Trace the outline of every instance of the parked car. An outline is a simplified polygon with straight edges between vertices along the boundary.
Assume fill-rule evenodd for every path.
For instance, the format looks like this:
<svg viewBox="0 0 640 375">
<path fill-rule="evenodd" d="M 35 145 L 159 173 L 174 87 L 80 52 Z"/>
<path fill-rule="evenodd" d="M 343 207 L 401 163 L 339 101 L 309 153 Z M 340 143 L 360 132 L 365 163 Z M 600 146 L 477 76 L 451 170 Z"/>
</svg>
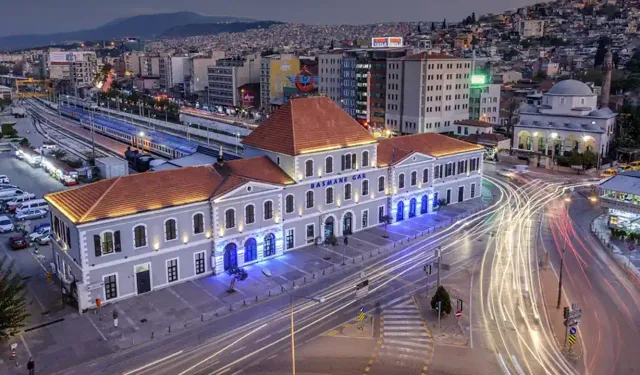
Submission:
<svg viewBox="0 0 640 375">
<path fill-rule="evenodd" d="M 50 223 L 46 222 L 47 223 L 42 223 L 38 224 L 33 227 L 33 232 L 38 232 L 43 230 L 46 229 L 50 230 L 51 228 L 51 227 Z"/>
<path fill-rule="evenodd" d="M 35 194 L 31 193 L 26 193 L 21 196 L 17 196 L 12 199 L 5 202 L 6 208 L 9 212 L 13 212 L 15 211 L 17 206 L 21 205 L 22 203 L 30 201 L 34 199 L 35 199 Z"/>
<path fill-rule="evenodd" d="M 13 250 L 17 250 L 25 248 L 29 246 L 28 242 L 23 235 L 15 235 L 9 238 L 9 245 Z"/>
<path fill-rule="evenodd" d="M 614 168 L 609 168 L 605 170 L 598 176 L 601 178 L 607 178 L 615 176 L 618 174 L 618 170 Z"/>
<path fill-rule="evenodd" d="M 30 243 L 35 242 L 36 242 L 41 238 L 47 236 L 47 238 L 50 234 L 50 228 L 44 228 L 37 232 L 35 231 L 29 234 L 28 239 Z"/>
<path fill-rule="evenodd" d="M 5 184 L 9 184 L 10 181 L 8 176 L 6 175 L 0 175 L 0 183 Z"/>
<path fill-rule="evenodd" d="M 4 202 L 12 199 L 18 196 L 22 196 L 25 192 L 17 188 L 8 188 L 10 189 L 5 189 L 0 191 L 0 200 Z"/>
<path fill-rule="evenodd" d="M 8 189 L 17 189 L 18 187 L 14 185 L 10 184 L 0 183 L 0 191 L 2 191 Z"/>
<path fill-rule="evenodd" d="M 30 209 L 40 209 L 48 211 L 49 209 L 48 203 L 43 199 L 34 199 L 23 202 L 16 207 L 15 210 L 16 213 L 22 211 Z"/>
<path fill-rule="evenodd" d="M 5 215 L 1 215 L 3 216 L 0 216 L 0 232 L 2 233 L 11 232 L 15 230 L 15 229 L 14 225 L 9 217 Z"/>
<path fill-rule="evenodd" d="M 35 219 L 43 218 L 47 216 L 48 212 L 46 210 L 38 209 L 29 209 L 21 211 L 20 211 L 15 214 L 15 216 L 16 220 L 21 221 Z"/>
<path fill-rule="evenodd" d="M 41 246 L 48 245 L 50 242 L 50 238 L 51 240 L 50 234 L 46 234 L 48 235 L 40 237 L 35 241 L 40 245 L 43 245 Z"/>
<path fill-rule="evenodd" d="M 634 170 L 640 170 L 640 161 L 632 161 L 634 162 L 630 162 L 629 164 L 633 169 Z"/>
</svg>

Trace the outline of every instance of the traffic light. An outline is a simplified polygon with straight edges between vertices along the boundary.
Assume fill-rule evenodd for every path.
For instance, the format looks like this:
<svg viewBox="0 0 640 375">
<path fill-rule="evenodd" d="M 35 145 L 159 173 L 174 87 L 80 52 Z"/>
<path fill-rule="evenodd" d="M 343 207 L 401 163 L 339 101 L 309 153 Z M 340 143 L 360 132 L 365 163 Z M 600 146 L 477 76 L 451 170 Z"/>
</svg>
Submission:
<svg viewBox="0 0 640 375">
<path fill-rule="evenodd" d="M 564 311 L 563 313 L 564 319 L 568 319 L 570 310 L 569 307 L 564 307 Z"/>
<path fill-rule="evenodd" d="M 47 283 L 51 283 L 52 279 L 52 276 L 50 272 L 47 272 L 46 275 L 46 279 Z"/>
</svg>

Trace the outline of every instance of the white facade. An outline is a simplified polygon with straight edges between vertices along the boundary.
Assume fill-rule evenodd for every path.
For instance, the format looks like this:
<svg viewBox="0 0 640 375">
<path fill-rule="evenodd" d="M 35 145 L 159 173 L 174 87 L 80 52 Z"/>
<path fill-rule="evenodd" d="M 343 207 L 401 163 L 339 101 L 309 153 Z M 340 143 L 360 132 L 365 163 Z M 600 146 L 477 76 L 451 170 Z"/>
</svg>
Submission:
<svg viewBox="0 0 640 375">
<path fill-rule="evenodd" d="M 520 122 L 514 126 L 515 148 L 543 152 L 549 155 L 574 151 L 582 152 L 590 150 L 605 156 L 609 151 L 611 142 L 614 138 L 615 126 L 617 114 L 605 107 L 597 109 L 597 97 L 588 86 L 581 82 L 573 80 L 565 80 L 554 85 L 549 92 L 544 94 L 540 105 L 531 105 L 523 104 L 520 110 Z"/>
<path fill-rule="evenodd" d="M 521 20 L 518 24 L 518 32 L 522 38 L 536 38 L 544 36 L 544 30 L 545 20 Z"/>
<path fill-rule="evenodd" d="M 342 76 L 341 74 L 343 57 L 342 53 L 327 53 L 318 55 L 319 88 L 318 92 L 325 94 L 340 105 Z"/>
<path fill-rule="evenodd" d="M 191 93 L 206 91 L 208 84 L 208 67 L 215 66 L 217 60 L 225 57 L 224 51 L 212 51 L 210 56 L 196 56 L 189 58 L 188 67 L 188 75 L 190 83 L 189 87 Z"/>
<path fill-rule="evenodd" d="M 234 106 L 240 106 L 241 102 L 240 94 L 237 89 L 243 85 L 249 83 L 258 83 L 260 79 L 260 55 L 258 53 L 245 56 L 246 57 L 239 59 L 221 59 L 217 60 L 216 65 L 208 67 L 208 100 L 211 105 L 227 107 Z"/>
<path fill-rule="evenodd" d="M 501 86 L 500 84 L 486 84 L 481 86 L 472 86 L 469 99 L 469 119 L 478 120 L 489 122 L 496 125 L 499 121 L 500 108 Z"/>
<path fill-rule="evenodd" d="M 469 119 L 469 89 L 471 69 L 471 60 L 438 54 L 431 55 L 427 53 L 395 59 L 387 59 L 387 103 L 385 124 L 388 128 L 399 134 L 433 133 L 445 133 L 453 131 L 453 123 L 458 120 Z"/>
</svg>

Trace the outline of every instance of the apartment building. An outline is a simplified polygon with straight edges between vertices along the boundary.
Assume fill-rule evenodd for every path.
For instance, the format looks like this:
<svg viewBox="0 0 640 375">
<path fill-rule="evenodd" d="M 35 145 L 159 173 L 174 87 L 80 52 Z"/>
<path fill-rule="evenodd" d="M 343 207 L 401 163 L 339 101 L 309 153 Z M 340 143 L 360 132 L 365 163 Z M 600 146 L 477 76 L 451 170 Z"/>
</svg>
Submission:
<svg viewBox="0 0 640 375">
<path fill-rule="evenodd" d="M 240 87 L 249 83 L 259 83 L 260 79 L 260 53 L 255 53 L 242 57 L 218 59 L 215 65 L 208 68 L 208 101 L 210 105 L 224 107 L 241 106 L 242 99 L 239 90 Z"/>
<path fill-rule="evenodd" d="M 386 97 L 386 112 L 385 121 L 386 127 L 398 134 L 437 133 L 444 133 L 453 132 L 455 121 L 469 119 L 469 98 L 471 67 L 471 59 L 459 58 L 444 54 L 423 52 L 418 54 L 404 57 L 388 59 L 387 64 Z"/>
<path fill-rule="evenodd" d="M 291 54 L 275 54 L 262 57 L 260 64 L 260 108 L 269 109 L 272 105 L 277 106 L 284 104 L 285 98 L 285 88 L 295 88 L 295 82 L 289 78 L 294 77 L 301 71 L 301 62 L 299 58 Z"/>
<path fill-rule="evenodd" d="M 189 57 L 188 64 L 188 72 L 184 82 L 189 82 L 189 93 L 193 94 L 196 93 L 206 93 L 208 86 L 208 68 L 211 66 L 215 66 L 217 60 L 225 57 L 225 51 L 211 51 L 211 53 L 207 55 L 198 55 Z"/>
<path fill-rule="evenodd" d="M 544 32 L 545 20 L 520 20 L 517 25 L 517 30 L 521 38 L 538 38 L 544 36 Z"/>
<path fill-rule="evenodd" d="M 492 124 L 498 124 L 500 120 L 501 84 L 495 84 L 490 83 L 475 86 L 473 84 L 470 90 L 469 105 L 469 118 L 473 120 L 478 120 L 488 122 Z"/>
<path fill-rule="evenodd" d="M 351 78 L 349 77 L 343 77 L 342 73 L 343 55 L 343 51 L 331 51 L 331 52 L 318 55 L 319 92 L 324 94 L 331 98 L 335 102 L 341 105 L 342 91 L 342 86 L 343 78 Z"/>
</svg>

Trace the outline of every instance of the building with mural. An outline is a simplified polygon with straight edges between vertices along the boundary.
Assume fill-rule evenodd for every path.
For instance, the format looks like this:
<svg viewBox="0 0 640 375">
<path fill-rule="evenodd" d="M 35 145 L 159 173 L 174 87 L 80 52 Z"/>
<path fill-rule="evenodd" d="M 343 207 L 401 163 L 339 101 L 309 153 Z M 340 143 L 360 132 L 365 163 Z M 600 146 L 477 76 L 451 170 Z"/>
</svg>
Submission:
<svg viewBox="0 0 640 375">
<path fill-rule="evenodd" d="M 85 185 L 44 196 L 50 205 L 53 236 L 52 246 L 57 273 L 64 283 L 76 286 L 80 310 L 95 308 L 97 298 L 103 303 L 109 303 L 196 278 L 221 274 L 231 268 L 260 262 L 334 237 L 343 236 L 383 223 L 389 215 L 394 223 L 430 213 L 441 198 L 451 204 L 481 197 L 483 147 L 437 134 L 422 134 L 378 140 L 328 97 L 291 98 L 242 141 L 247 158 L 224 162 L 221 154 L 216 164 L 129 175 Z"/>
<path fill-rule="evenodd" d="M 277 54 L 262 57 L 261 61 L 260 80 L 260 96 L 261 100 L 260 104 L 261 108 L 269 109 L 271 105 L 279 106 L 285 103 L 284 96 L 284 88 L 295 88 L 295 84 L 288 77 L 297 75 L 300 71 L 301 66 L 299 58 L 294 55 Z"/>
</svg>

